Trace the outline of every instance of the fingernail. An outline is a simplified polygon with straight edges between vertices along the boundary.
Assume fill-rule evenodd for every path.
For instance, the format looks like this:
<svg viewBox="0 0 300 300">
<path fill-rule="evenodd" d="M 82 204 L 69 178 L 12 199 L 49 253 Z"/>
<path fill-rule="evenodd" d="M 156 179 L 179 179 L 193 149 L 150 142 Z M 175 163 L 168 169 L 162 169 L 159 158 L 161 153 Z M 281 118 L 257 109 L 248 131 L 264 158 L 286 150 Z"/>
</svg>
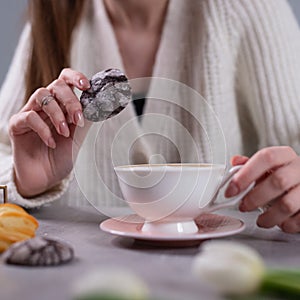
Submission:
<svg viewBox="0 0 300 300">
<path fill-rule="evenodd" d="M 68 124 L 72 124 L 73 123 L 71 118 L 68 114 L 67 117 L 67 122 Z"/>
<path fill-rule="evenodd" d="M 74 118 L 76 125 L 78 125 L 80 127 L 84 127 L 84 120 L 83 115 L 81 111 L 77 111 L 76 113 L 75 111 Z"/>
<path fill-rule="evenodd" d="M 245 202 L 241 202 L 239 206 L 239 210 L 242 212 L 245 212 L 246 211 L 246 207 L 244 203 Z"/>
<path fill-rule="evenodd" d="M 86 79 L 80 79 L 79 82 L 80 86 L 84 88 L 90 88 L 90 82 Z"/>
<path fill-rule="evenodd" d="M 50 137 L 48 140 L 48 143 L 47 143 L 50 148 L 55 149 L 56 148 L 56 144 L 54 139 L 52 138 L 54 137 Z"/>
<path fill-rule="evenodd" d="M 69 137 L 69 133 L 70 134 L 68 126 L 66 122 L 64 121 L 63 121 L 59 124 L 59 128 L 60 134 L 61 134 L 66 137 Z"/>
<path fill-rule="evenodd" d="M 226 197 L 232 197 L 238 194 L 239 193 L 239 189 L 235 183 L 231 181 L 231 182 L 228 187 L 225 193 Z"/>
</svg>

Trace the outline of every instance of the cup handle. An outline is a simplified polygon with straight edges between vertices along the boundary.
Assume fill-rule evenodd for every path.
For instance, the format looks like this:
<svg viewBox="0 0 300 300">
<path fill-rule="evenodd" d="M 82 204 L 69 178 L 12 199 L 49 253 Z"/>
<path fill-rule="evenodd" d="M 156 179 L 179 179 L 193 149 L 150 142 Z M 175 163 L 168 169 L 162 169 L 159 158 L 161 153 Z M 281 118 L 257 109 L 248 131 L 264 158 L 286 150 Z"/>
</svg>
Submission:
<svg viewBox="0 0 300 300">
<path fill-rule="evenodd" d="M 225 186 L 230 180 L 243 166 L 244 165 L 238 165 L 233 167 L 228 171 L 228 172 L 223 179 L 210 204 L 206 210 L 205 208 L 205 212 L 213 212 L 217 210 L 225 208 L 232 207 L 239 203 L 250 190 L 252 190 L 255 185 L 255 182 L 252 182 L 247 188 L 247 189 L 237 195 L 222 203 L 220 203 L 216 204 L 215 202 L 219 194 L 221 188 Z"/>
</svg>

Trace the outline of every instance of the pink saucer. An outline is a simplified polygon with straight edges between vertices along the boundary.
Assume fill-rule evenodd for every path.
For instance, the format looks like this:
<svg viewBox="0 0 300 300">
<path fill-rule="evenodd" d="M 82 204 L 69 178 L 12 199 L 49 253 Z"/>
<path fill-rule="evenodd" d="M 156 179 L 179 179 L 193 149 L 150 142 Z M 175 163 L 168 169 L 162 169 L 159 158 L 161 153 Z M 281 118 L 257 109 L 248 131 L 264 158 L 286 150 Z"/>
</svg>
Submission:
<svg viewBox="0 0 300 300">
<path fill-rule="evenodd" d="M 207 239 L 223 237 L 239 233 L 245 228 L 244 222 L 235 218 L 222 215 L 212 214 L 204 214 L 198 217 L 195 221 L 199 229 L 197 233 L 189 234 L 153 234 L 140 231 L 144 223 L 144 219 L 135 214 L 109 219 L 104 221 L 100 224 L 100 228 L 104 231 L 119 236 L 133 238 L 137 240 L 150 241 L 172 241 L 176 242 L 181 241 L 197 241 Z"/>
</svg>

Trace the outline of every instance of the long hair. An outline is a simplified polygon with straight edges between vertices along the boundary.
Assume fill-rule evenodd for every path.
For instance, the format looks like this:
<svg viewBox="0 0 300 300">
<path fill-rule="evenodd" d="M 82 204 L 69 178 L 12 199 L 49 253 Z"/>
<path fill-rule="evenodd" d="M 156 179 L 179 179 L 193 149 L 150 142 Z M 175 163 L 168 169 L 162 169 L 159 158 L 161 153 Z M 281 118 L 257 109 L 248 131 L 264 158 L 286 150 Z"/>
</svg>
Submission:
<svg viewBox="0 0 300 300">
<path fill-rule="evenodd" d="M 69 67 L 70 63 L 70 53 L 72 32 L 79 20 L 86 1 L 82 0 L 30 0 L 28 8 L 28 16 L 31 27 L 31 35 L 32 51 L 29 58 L 25 81 L 25 97 L 24 101 L 26 102 L 32 93 L 39 87 L 46 86 L 57 77 L 64 67 Z"/>
</svg>

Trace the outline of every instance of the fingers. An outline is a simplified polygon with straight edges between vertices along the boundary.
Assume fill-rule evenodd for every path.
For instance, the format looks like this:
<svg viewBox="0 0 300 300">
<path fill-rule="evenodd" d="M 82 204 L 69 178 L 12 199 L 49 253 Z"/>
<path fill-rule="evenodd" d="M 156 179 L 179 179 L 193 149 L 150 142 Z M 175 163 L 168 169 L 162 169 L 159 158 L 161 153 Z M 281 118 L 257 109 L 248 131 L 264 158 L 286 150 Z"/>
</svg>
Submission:
<svg viewBox="0 0 300 300">
<path fill-rule="evenodd" d="M 273 172 L 266 178 L 257 185 L 251 192 L 247 194 L 240 206 L 241 211 L 250 211 L 256 209 L 257 207 L 261 207 L 265 205 L 270 201 L 281 196 L 300 183 L 300 158 L 298 157 L 292 161 L 292 162 L 277 169 Z"/>
<path fill-rule="evenodd" d="M 285 224 L 286 229 L 294 225 L 293 217 L 296 213 L 300 211 L 300 203 L 299 198 L 300 190 L 300 186 L 297 186 L 289 192 L 282 197 L 276 201 L 262 214 L 258 217 L 257 224 L 261 227 L 270 228 L 276 225 L 280 225 Z M 297 230 L 300 231 L 300 225 Z"/>
<path fill-rule="evenodd" d="M 48 86 L 47 88 L 60 104 L 64 109 L 65 109 L 70 121 L 74 124 L 79 126 L 82 127 L 84 126 L 84 122 L 81 105 L 78 99 L 71 88 L 70 87 L 65 81 L 61 79 L 57 79 Z M 51 105 L 48 106 L 51 107 Z"/>
<path fill-rule="evenodd" d="M 38 89 L 35 95 L 35 101 L 40 104 L 41 108 L 46 115 L 50 118 L 51 122 L 54 126 L 56 129 L 57 133 L 66 137 L 69 137 L 70 133 L 69 128 L 66 121 L 65 115 L 60 106 L 52 94 L 50 94 L 49 90 L 44 88 Z"/>
<path fill-rule="evenodd" d="M 233 156 L 231 159 L 231 164 L 232 166 L 241 165 L 245 164 L 249 159 L 249 158 L 245 156 L 235 155 L 237 156 Z"/>
<path fill-rule="evenodd" d="M 251 182 L 256 181 L 256 186 L 244 198 L 240 205 L 240 211 L 251 211 L 260 207 L 269 207 L 257 218 L 257 224 L 261 227 L 270 228 L 277 225 L 281 227 L 283 231 L 293 233 L 300 232 L 300 157 L 289 147 L 269 147 L 258 152 L 248 160 L 246 157 L 236 156 L 231 159 L 233 165 L 246 163 L 233 178 L 231 183 L 226 192 L 226 196 L 232 196 L 236 195 L 245 189 Z"/>
<path fill-rule="evenodd" d="M 20 112 L 32 111 L 33 110 L 39 112 L 39 111 L 44 113 L 43 116 L 41 115 L 42 119 L 45 120 L 44 114 L 45 115 L 50 118 L 51 122 L 56 129 L 57 133 L 66 137 L 69 137 L 70 133 L 69 128 L 66 121 L 65 115 L 63 111 L 60 106 L 47 88 L 39 88 L 33 93 L 28 102 L 25 106 Z"/>
<path fill-rule="evenodd" d="M 90 88 L 90 83 L 86 76 L 85 76 L 81 73 L 76 71 L 69 68 L 64 68 L 66 69 L 63 69 L 59 77 L 59 79 L 61 79 L 71 86 L 76 87 L 81 90 L 85 90 Z"/>
<path fill-rule="evenodd" d="M 54 100 L 54 101 L 49 102 L 49 104 L 45 106 L 45 105 L 42 107 L 44 112 L 45 112 L 50 119 L 52 123 L 55 127 L 57 132 L 61 135 L 66 136 L 64 137 L 69 137 L 70 133 L 69 128 L 66 121 L 65 116 L 58 103 Z"/>
<path fill-rule="evenodd" d="M 257 152 L 254 156 L 250 158 L 242 169 L 234 176 L 228 189 L 230 188 L 230 191 L 226 191 L 226 196 L 231 197 L 236 195 L 247 188 L 253 181 L 255 181 L 261 177 L 268 171 L 283 165 L 287 164 L 297 157 L 297 154 L 289 147 L 281 146 L 283 147 L 272 147 L 266 148 Z"/>
<path fill-rule="evenodd" d="M 86 90 L 90 87 L 90 83 L 86 76 L 79 72 L 66 67 L 62 71 L 58 79 L 51 83 L 48 87 L 50 91 L 56 98 L 61 105 L 66 111 L 69 119 L 72 123 L 81 127 L 84 127 L 84 122 L 81 105 L 73 91 L 71 87 L 75 87 L 81 90 Z"/>
<path fill-rule="evenodd" d="M 36 111 L 26 111 L 13 116 L 10 120 L 9 128 L 10 136 L 12 137 L 24 134 L 30 131 L 36 132 L 44 143 L 49 147 L 53 149 L 57 146 L 53 138 L 51 131 L 49 127 L 45 122 L 39 115 Z"/>
<path fill-rule="evenodd" d="M 34 92 L 27 103 L 21 111 L 28 111 L 33 110 L 38 112 L 43 111 L 50 119 L 56 129 L 57 133 L 66 137 L 69 137 L 70 133 L 68 123 L 72 123 L 83 128 L 84 124 L 84 120 L 81 105 L 73 91 L 73 87 L 76 87 L 82 90 L 89 88 L 90 84 L 87 78 L 82 73 L 69 69 L 64 69 L 57 80 L 53 81 L 47 88 L 40 88 Z"/>
<path fill-rule="evenodd" d="M 231 158 L 231 164 L 232 166 L 243 165 L 249 160 L 249 158 L 245 156 L 236 155 Z M 224 194 L 225 194 L 225 197 L 230 197 L 235 195 L 235 190 L 236 188 L 234 183 L 230 182 L 230 183 L 227 188 Z"/>
<path fill-rule="evenodd" d="M 44 98 L 45 97 L 50 95 L 50 93 L 48 89 L 44 88 L 39 88 L 33 93 L 25 105 L 21 110 L 21 112 L 29 111 L 32 110 L 37 111 L 37 112 L 42 110 L 42 101 Z"/>
<path fill-rule="evenodd" d="M 284 232 L 289 233 L 299 233 L 300 231 L 300 212 L 298 212 L 298 213 L 288 219 L 280 225 L 280 226 Z"/>
</svg>

